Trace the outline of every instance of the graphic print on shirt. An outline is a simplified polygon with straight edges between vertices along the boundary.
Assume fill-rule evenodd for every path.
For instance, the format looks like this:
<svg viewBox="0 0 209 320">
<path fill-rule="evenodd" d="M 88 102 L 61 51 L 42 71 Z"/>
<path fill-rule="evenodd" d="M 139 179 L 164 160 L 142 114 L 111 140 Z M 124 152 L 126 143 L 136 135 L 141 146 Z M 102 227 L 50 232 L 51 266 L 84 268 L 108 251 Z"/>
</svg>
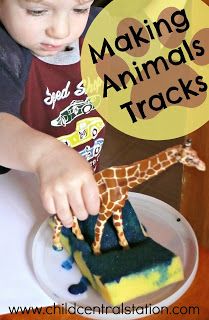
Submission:
<svg viewBox="0 0 209 320">
<path fill-rule="evenodd" d="M 104 142 L 104 140 L 103 138 L 99 138 L 95 140 L 93 147 L 91 147 L 88 145 L 86 145 L 84 149 L 79 153 L 88 161 L 99 155 L 100 155 L 101 150 Z"/>
<path fill-rule="evenodd" d="M 93 146 L 90 144 L 86 145 L 82 150 L 78 151 L 89 162 L 95 172 L 97 164 L 99 160 L 100 154 L 104 140 L 103 138 L 100 138 L 95 141 L 99 133 L 105 127 L 103 120 L 99 117 L 88 117 L 77 121 L 75 127 L 75 131 L 69 130 L 72 133 L 62 136 L 56 138 L 68 146 L 73 148 L 78 147 L 88 142 L 93 141 Z M 82 117 L 95 111 L 95 108 L 98 107 L 101 101 L 101 97 L 98 95 L 93 95 L 95 96 L 88 97 L 84 100 L 72 100 L 70 104 L 65 108 L 59 112 L 59 116 L 51 121 L 51 127 L 65 127 L 72 123 L 73 121 L 75 125 L 75 118 Z M 49 101 L 54 103 L 52 108 L 53 110 L 57 101 L 56 97 L 63 100 L 67 97 L 69 88 L 68 84 L 62 91 L 53 92 L 52 97 L 55 97 Z M 74 96 L 77 96 L 78 90 L 74 91 Z M 47 86 L 47 94 L 50 92 Z M 44 101 L 46 104 L 46 97 Z"/>
<path fill-rule="evenodd" d="M 101 117 L 93 117 L 83 118 L 88 114 L 95 115 L 96 109 L 100 105 L 101 99 L 100 95 L 94 95 L 88 98 L 85 94 L 85 90 L 83 85 L 83 81 L 76 85 L 73 92 L 70 85 L 70 81 L 67 81 L 66 86 L 62 89 L 55 91 L 50 91 L 48 85 L 45 93 L 46 95 L 43 101 L 45 105 L 50 106 L 53 111 L 59 110 L 58 116 L 51 121 L 51 127 L 64 127 L 66 131 L 71 133 L 56 137 L 56 138 L 71 148 L 79 147 L 85 144 L 84 148 L 80 150 L 77 150 L 81 155 L 85 157 L 95 172 L 104 140 L 102 137 L 94 141 L 105 125 Z M 72 92 L 73 97 L 85 97 L 85 99 L 73 99 L 67 107 L 58 108 L 60 100 L 65 100 L 65 103 L 69 101 L 68 97 L 70 97 Z M 75 126 L 72 133 L 72 127 L 67 128 L 71 123 Z M 86 145 L 89 141 L 91 143 Z"/>
<path fill-rule="evenodd" d="M 76 122 L 76 128 L 74 132 L 68 135 L 63 135 L 65 136 L 58 137 L 58 139 L 70 147 L 74 148 L 87 142 L 91 140 L 95 140 L 99 132 L 104 128 L 104 124 L 103 120 L 99 117 L 93 117 L 89 118 L 85 118 Z"/>
<path fill-rule="evenodd" d="M 77 150 L 81 155 L 85 157 L 95 171 L 99 160 L 100 154 L 104 140 L 102 137 L 96 141 L 95 140 L 105 125 L 101 117 L 91 117 L 85 118 L 86 115 L 95 115 L 96 109 L 99 105 L 101 101 L 101 97 L 98 94 L 87 98 L 84 91 L 83 83 L 81 82 L 76 86 L 73 93 L 73 97 L 85 97 L 85 99 L 73 99 L 67 107 L 58 108 L 59 104 L 58 102 L 65 99 L 65 103 L 69 101 L 68 96 L 69 98 L 71 94 L 70 81 L 68 81 L 64 89 L 55 91 L 50 91 L 48 86 L 46 90 L 46 96 L 43 101 L 47 106 L 51 106 L 52 114 L 57 110 L 59 111 L 58 116 L 51 121 L 51 126 L 57 128 L 63 127 L 64 132 L 70 133 L 60 136 L 58 135 L 57 139 L 64 143 L 71 148 L 79 147 L 86 143 L 91 142 L 82 149 Z M 74 130 L 72 130 L 71 122 L 74 126 Z M 77 123 L 74 119 L 77 118 Z"/>
<path fill-rule="evenodd" d="M 60 141 L 64 143 L 69 147 L 74 148 L 85 144 L 85 147 L 78 152 L 89 162 L 95 172 L 98 163 L 104 140 L 103 138 L 96 139 L 98 135 L 104 127 L 105 125 L 103 121 L 100 117 L 91 117 L 89 118 L 85 118 L 81 120 L 77 121 L 75 131 L 68 135 L 66 135 L 56 138 Z M 94 142 L 93 146 L 85 143 L 92 141 Z"/>
<path fill-rule="evenodd" d="M 100 138 L 96 139 L 98 135 L 104 127 L 105 125 L 103 121 L 100 117 L 90 117 L 88 118 L 84 118 L 78 121 L 77 122 L 75 131 L 68 135 L 66 135 L 56 138 L 60 141 L 64 143 L 69 147 L 74 148 L 85 144 L 85 147 L 78 152 L 89 162 L 95 172 L 97 166 L 104 141 L 104 138 Z M 85 143 L 89 142 L 93 142 L 94 142 L 93 146 Z"/>
<path fill-rule="evenodd" d="M 86 82 L 81 78 L 80 69 L 80 62 L 69 64 L 50 64 L 34 56 L 31 63 L 29 74 L 26 84 L 25 96 L 21 106 L 21 117 L 27 124 L 36 130 L 43 132 L 56 138 L 73 148 L 83 156 L 91 165 L 95 172 L 98 168 L 100 154 L 104 140 L 104 122 L 97 111 L 97 107 L 99 107 L 101 102 L 101 97 L 96 93 L 86 95 Z M 97 82 L 93 84 L 87 83 L 89 89 L 91 85 L 98 86 Z M 65 55 L 74 54 L 67 52 Z"/>
<path fill-rule="evenodd" d="M 97 164 L 97 163 L 99 160 L 99 159 L 101 152 L 104 141 L 104 138 L 99 138 L 95 140 L 94 143 L 93 147 L 89 146 L 91 145 L 86 145 L 84 149 L 79 152 L 89 163 L 92 167 L 94 169 Z"/>
<path fill-rule="evenodd" d="M 70 95 L 70 86 L 71 82 L 69 81 L 68 80 L 64 89 L 50 92 L 49 87 L 47 87 L 46 92 L 46 98 L 45 96 L 44 102 L 46 105 L 51 106 L 52 109 L 54 109 L 57 101 L 63 100 L 68 98 Z"/>
<path fill-rule="evenodd" d="M 51 121 L 51 125 L 56 127 L 61 126 L 65 126 L 70 123 L 77 117 L 81 115 L 87 114 L 94 109 L 99 106 L 99 105 L 101 101 L 101 97 L 98 95 L 96 95 L 91 97 L 87 97 L 86 100 L 73 100 L 65 109 L 60 112 L 58 117 L 55 119 Z"/>
</svg>

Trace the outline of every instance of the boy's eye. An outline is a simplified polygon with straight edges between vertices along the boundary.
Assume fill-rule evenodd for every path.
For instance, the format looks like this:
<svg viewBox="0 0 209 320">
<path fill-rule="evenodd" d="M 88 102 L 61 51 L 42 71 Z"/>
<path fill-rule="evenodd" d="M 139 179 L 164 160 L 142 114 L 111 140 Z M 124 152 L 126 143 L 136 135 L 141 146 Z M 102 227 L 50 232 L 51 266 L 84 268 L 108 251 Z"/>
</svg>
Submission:
<svg viewBox="0 0 209 320">
<path fill-rule="evenodd" d="M 46 10 L 33 10 L 27 9 L 27 13 L 30 15 L 35 16 L 40 16 L 46 13 L 48 11 Z"/>
<path fill-rule="evenodd" d="M 74 9 L 74 12 L 80 14 L 84 14 L 88 12 L 89 10 L 89 8 L 84 8 L 86 9 Z"/>
</svg>

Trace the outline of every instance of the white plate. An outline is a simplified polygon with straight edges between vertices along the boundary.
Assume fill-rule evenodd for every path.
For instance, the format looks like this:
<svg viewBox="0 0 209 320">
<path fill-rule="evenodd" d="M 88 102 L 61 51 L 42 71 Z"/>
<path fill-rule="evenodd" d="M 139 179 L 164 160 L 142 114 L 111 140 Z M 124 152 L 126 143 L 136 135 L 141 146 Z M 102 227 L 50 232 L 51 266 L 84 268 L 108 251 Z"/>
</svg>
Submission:
<svg viewBox="0 0 209 320">
<path fill-rule="evenodd" d="M 136 305 L 138 312 L 128 314 L 117 314 L 119 309 L 114 308 L 112 312 L 108 307 L 108 313 L 99 314 L 98 310 L 96 314 L 82 314 L 86 317 L 101 319 L 134 319 L 144 317 L 151 314 L 153 309 L 155 314 L 157 310 L 164 306 L 168 306 L 176 301 L 190 286 L 196 274 L 198 263 L 198 244 L 194 233 L 191 227 L 184 217 L 177 211 L 167 204 L 155 198 L 141 194 L 135 193 L 129 193 L 129 199 L 136 212 L 141 222 L 146 226 L 149 236 L 159 243 L 172 251 L 181 257 L 183 263 L 185 276 L 184 280 L 166 287 L 154 293 L 141 297 L 135 299 L 129 302 L 125 303 L 123 307 Z M 41 226 L 34 239 L 32 251 L 32 255 L 34 270 L 37 278 L 42 288 L 56 303 L 60 304 L 64 314 L 66 306 L 71 307 L 69 312 L 73 313 L 77 307 L 77 313 L 81 314 L 84 310 L 82 308 L 87 306 L 92 308 L 97 306 L 104 310 L 107 305 L 101 297 L 89 286 L 86 292 L 78 296 L 72 295 L 68 292 L 68 286 L 80 282 L 81 274 L 74 262 L 72 270 L 66 270 L 61 267 L 62 262 L 68 258 L 65 251 L 57 252 L 52 249 L 52 232 L 46 220 Z M 90 308 L 86 311 L 90 313 Z M 122 305 L 120 310 L 122 311 Z"/>
</svg>

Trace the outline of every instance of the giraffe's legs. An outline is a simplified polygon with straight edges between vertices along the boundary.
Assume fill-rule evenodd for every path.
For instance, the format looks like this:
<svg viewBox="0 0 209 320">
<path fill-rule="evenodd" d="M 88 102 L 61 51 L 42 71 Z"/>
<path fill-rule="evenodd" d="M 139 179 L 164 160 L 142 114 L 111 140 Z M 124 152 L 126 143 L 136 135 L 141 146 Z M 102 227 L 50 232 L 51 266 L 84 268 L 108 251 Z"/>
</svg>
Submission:
<svg viewBox="0 0 209 320">
<path fill-rule="evenodd" d="M 64 248 L 63 247 L 61 243 L 60 236 L 62 225 L 61 221 L 60 220 L 56 214 L 54 217 L 55 227 L 54 225 L 53 241 L 53 248 L 56 250 L 60 251 Z"/>
<path fill-rule="evenodd" d="M 76 216 L 73 216 L 73 221 L 72 232 L 75 234 L 76 238 L 80 240 L 84 240 L 84 238 L 82 234 L 79 226 L 78 221 Z"/>
<path fill-rule="evenodd" d="M 53 248 L 58 251 L 61 251 L 63 248 L 60 237 L 62 226 L 63 226 L 61 221 L 56 214 L 54 217 L 55 227 L 54 225 L 53 242 Z M 84 238 L 81 232 L 78 222 L 77 218 L 74 215 L 73 217 L 73 222 L 72 231 L 79 240 L 83 240 Z"/>
<path fill-rule="evenodd" d="M 129 247 L 128 242 L 126 238 L 124 233 L 123 226 L 122 214 L 120 210 L 119 210 L 113 213 L 113 223 L 116 229 L 118 236 L 119 240 L 119 244 L 124 248 L 128 248 Z"/>
<path fill-rule="evenodd" d="M 96 222 L 94 234 L 94 241 L 92 245 L 93 252 L 97 255 L 101 253 L 101 241 L 103 233 L 104 227 L 107 221 L 111 215 L 111 213 L 110 212 L 106 213 L 107 212 L 103 213 L 100 212 L 98 216 L 98 218 Z"/>
</svg>

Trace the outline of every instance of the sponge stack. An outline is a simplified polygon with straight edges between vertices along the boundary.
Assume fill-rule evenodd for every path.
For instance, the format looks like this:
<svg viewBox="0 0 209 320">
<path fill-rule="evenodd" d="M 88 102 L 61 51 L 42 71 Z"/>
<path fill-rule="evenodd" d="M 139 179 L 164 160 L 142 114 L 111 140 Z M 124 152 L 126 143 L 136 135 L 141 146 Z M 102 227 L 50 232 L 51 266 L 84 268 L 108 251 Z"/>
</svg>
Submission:
<svg viewBox="0 0 209 320">
<path fill-rule="evenodd" d="M 91 216 L 85 221 L 79 222 L 80 227 L 85 240 L 78 240 L 70 229 L 62 228 L 61 239 L 62 244 L 69 254 L 73 256 L 81 272 L 88 280 L 91 285 L 103 298 L 108 303 L 114 306 L 143 295 L 149 294 L 177 281 L 183 280 L 184 277 L 181 259 L 169 250 L 154 241 L 154 240 L 147 236 L 147 232 L 145 228 L 139 221 L 129 201 L 127 201 L 122 211 L 124 227 L 124 232 L 130 247 L 126 250 L 122 249 L 118 243 L 118 239 L 111 218 L 105 226 L 101 246 L 102 255 L 94 255 L 91 248 L 94 237 L 94 228 L 97 217 Z M 53 221 L 49 222 L 53 227 Z"/>
</svg>

